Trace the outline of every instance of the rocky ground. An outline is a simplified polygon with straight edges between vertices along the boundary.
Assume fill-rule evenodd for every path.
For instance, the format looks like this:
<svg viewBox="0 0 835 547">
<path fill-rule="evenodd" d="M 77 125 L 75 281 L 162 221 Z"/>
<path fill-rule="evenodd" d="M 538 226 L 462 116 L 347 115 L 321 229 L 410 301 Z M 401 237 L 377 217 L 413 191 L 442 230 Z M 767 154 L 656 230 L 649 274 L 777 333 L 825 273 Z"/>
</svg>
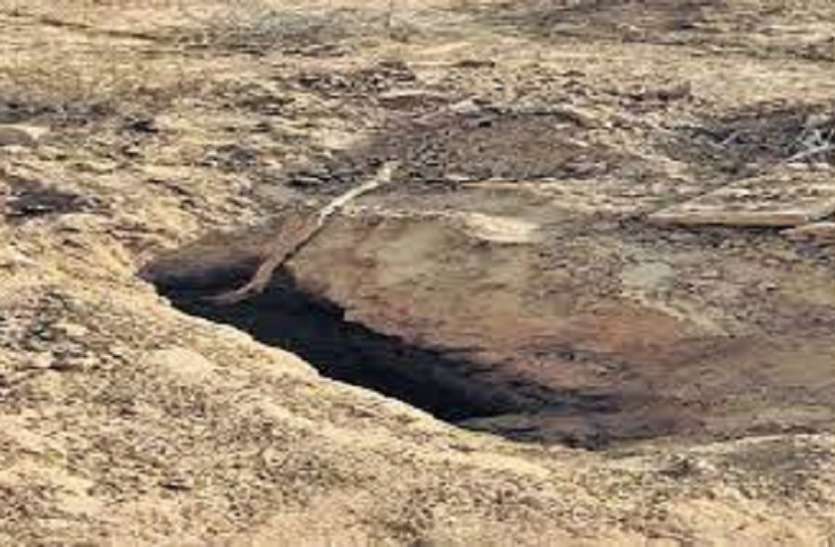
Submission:
<svg viewBox="0 0 835 547">
<path fill-rule="evenodd" d="M 832 274 L 835 236 L 835 7 L 823 0 L 586 1 L 518 2 L 431 0 L 286 2 L 282 0 L 0 2 L 0 545 L 625 545 L 828 545 L 835 541 L 835 279 Z M 343 206 L 278 269 L 265 291 L 233 304 L 211 298 L 244 285 L 272 252 L 286 248 L 325 204 L 374 177 L 384 165 L 394 166 L 390 181 Z"/>
</svg>

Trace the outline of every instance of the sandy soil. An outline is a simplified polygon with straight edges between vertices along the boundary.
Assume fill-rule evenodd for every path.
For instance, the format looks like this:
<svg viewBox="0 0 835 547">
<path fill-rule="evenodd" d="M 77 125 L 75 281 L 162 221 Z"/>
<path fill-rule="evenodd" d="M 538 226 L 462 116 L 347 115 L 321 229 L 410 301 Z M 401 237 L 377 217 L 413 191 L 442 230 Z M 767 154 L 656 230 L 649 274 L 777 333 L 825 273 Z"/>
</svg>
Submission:
<svg viewBox="0 0 835 547">
<path fill-rule="evenodd" d="M 0 2 L 0 465 L 0 543 L 23 545 L 827 545 L 835 539 L 833 461 L 835 318 L 831 216 L 835 211 L 835 9 L 827 1 L 553 2 L 432 1 L 368 2 L 356 0 L 298 3 L 278 1 Z M 289 261 L 265 293 L 235 306 L 214 306 L 204 299 L 243 284 L 275 244 L 290 237 L 284 227 L 365 180 L 389 160 L 399 162 L 390 184 L 351 203 Z"/>
</svg>

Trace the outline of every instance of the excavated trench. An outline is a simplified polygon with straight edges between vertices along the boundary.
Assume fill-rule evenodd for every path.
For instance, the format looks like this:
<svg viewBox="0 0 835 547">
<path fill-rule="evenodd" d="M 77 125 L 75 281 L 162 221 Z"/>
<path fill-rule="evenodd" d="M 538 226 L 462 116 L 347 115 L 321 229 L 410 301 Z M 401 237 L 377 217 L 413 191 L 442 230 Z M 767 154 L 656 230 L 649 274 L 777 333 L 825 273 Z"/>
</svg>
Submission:
<svg viewBox="0 0 835 547">
<path fill-rule="evenodd" d="M 212 297 L 245 285 L 278 237 L 287 237 L 287 220 L 246 233 L 208 237 L 151 263 L 140 273 L 182 311 L 244 330 L 261 342 L 297 354 L 329 378 L 367 388 L 420 408 L 449 423 L 523 442 L 556 443 L 596 450 L 643 440 L 667 438 L 696 442 L 795 431 L 829 431 L 835 421 L 835 385 L 831 381 L 831 356 L 835 354 L 835 313 L 832 306 L 800 302 L 799 295 L 829 294 L 829 278 L 812 275 L 800 289 L 791 289 L 797 273 L 760 258 L 778 242 L 772 234 L 737 234 L 741 246 L 720 246 L 694 233 L 667 240 L 660 230 L 624 224 L 614 242 L 609 224 L 585 225 L 586 242 L 570 236 L 557 251 L 504 218 L 476 216 L 478 222 L 462 223 L 459 216 L 364 214 L 340 215 L 277 272 L 264 291 L 235 304 L 218 304 Z M 715 269 L 734 262 L 735 268 L 717 276 Z"/>
<path fill-rule="evenodd" d="M 151 283 L 180 311 L 241 329 L 263 343 L 292 352 L 314 366 L 325 377 L 367 388 L 415 406 L 446 422 L 477 430 L 487 430 L 479 421 L 502 417 L 546 414 L 550 416 L 606 415 L 620 410 L 620 395 L 605 391 L 584 391 L 568 386 L 557 386 L 515 373 L 512 364 L 521 359 L 493 354 L 480 345 L 444 344 L 440 338 L 423 335 L 393 320 L 361 318 L 299 269 L 295 260 L 275 273 L 266 290 L 241 302 L 220 304 L 211 298 L 246 283 L 263 257 L 264 235 L 238 234 L 230 240 L 198 242 L 147 265 L 139 275 Z M 543 438 L 539 426 L 510 426 L 494 432 L 515 440 L 557 442 L 593 449 L 609 446 L 609 434 L 601 431 L 552 431 Z M 353 276 L 352 265 L 333 256 L 332 271 L 323 266 L 318 270 L 341 279 Z M 403 301 L 385 302 L 386 295 L 380 295 L 382 309 L 397 309 Z M 580 361 L 585 357 L 555 350 L 555 354 Z M 305 276 L 305 282 L 299 282 L 297 275 Z M 409 225 L 409 233 L 418 225 Z"/>
<path fill-rule="evenodd" d="M 279 271 L 265 292 L 249 300 L 232 305 L 214 305 L 206 299 L 214 293 L 205 289 L 195 290 L 186 286 L 167 286 L 162 290 L 175 306 L 193 315 L 234 326 L 249 333 L 263 343 L 290 351 L 314 366 L 326 377 L 371 389 L 422 409 L 441 419 L 453 422 L 475 417 L 488 416 L 523 410 L 524 405 L 488 385 L 467 379 L 479 365 L 448 350 L 412 345 L 395 336 L 386 335 L 346 319 L 344 309 L 299 287 L 287 270 Z"/>
<path fill-rule="evenodd" d="M 210 299 L 225 288 L 238 286 L 247 280 L 240 272 L 220 271 L 207 275 L 205 271 L 198 282 L 189 278 L 174 280 L 152 266 L 143 274 L 157 283 L 158 289 L 176 307 L 189 314 L 236 327 L 250 334 L 260 342 L 292 352 L 311 364 L 325 377 L 373 390 L 421 409 L 444 421 L 468 427 L 471 422 L 476 430 L 478 419 L 545 412 L 553 414 L 604 413 L 617 411 L 618 398 L 606 395 L 582 394 L 572 390 L 558 390 L 511 378 L 499 378 L 490 374 L 491 363 L 468 358 L 473 348 L 447 348 L 409 343 L 401 337 L 382 333 L 347 318 L 344 308 L 301 287 L 286 269 L 277 272 L 267 289 L 261 294 L 245 301 L 229 305 L 215 304 Z M 559 441 L 594 450 L 608 445 L 608 436 L 599 432 L 589 435 L 561 435 Z M 523 427 L 506 430 L 507 437 L 523 440 L 532 428 Z M 241 271 L 250 271 L 245 265 Z"/>
<path fill-rule="evenodd" d="M 719 245 L 704 232 L 674 234 L 639 224 L 583 224 L 581 241 L 575 224 L 556 249 L 554 240 L 528 239 L 530 234 L 510 220 L 476 215 L 470 224 L 460 222 L 461 216 L 364 212 L 334 217 L 327 228 L 277 271 L 264 291 L 236 304 L 219 304 L 211 298 L 247 283 L 277 237 L 286 237 L 287 220 L 232 236 L 212 236 L 153 261 L 140 273 L 178 308 L 190 314 L 234 326 L 263 342 L 295 353 L 330 378 L 370 389 L 422 409 L 446 422 L 518 441 L 603 449 L 643 440 L 675 439 L 679 442 L 697 442 L 796 431 L 829 431 L 835 421 L 835 392 L 831 388 L 831 365 L 835 350 L 835 306 L 819 299 L 833 289 L 830 277 L 810 273 L 829 266 L 807 263 L 808 273 L 782 266 L 767 255 L 780 241 L 775 233 L 721 233 L 723 241 L 736 236 L 739 245 Z"/>
</svg>

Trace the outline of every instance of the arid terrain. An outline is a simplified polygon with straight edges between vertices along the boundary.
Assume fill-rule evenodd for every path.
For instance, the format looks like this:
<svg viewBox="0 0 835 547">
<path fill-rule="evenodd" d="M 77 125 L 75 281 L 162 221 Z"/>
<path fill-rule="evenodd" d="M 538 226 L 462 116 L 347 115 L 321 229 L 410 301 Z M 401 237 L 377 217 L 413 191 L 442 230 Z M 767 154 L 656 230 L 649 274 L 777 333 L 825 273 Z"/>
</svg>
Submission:
<svg viewBox="0 0 835 547">
<path fill-rule="evenodd" d="M 287 0 L 0 0 L 0 546 L 618 546 L 835 546 L 835 4 L 828 0 L 320 0 L 301 3 Z"/>
</svg>

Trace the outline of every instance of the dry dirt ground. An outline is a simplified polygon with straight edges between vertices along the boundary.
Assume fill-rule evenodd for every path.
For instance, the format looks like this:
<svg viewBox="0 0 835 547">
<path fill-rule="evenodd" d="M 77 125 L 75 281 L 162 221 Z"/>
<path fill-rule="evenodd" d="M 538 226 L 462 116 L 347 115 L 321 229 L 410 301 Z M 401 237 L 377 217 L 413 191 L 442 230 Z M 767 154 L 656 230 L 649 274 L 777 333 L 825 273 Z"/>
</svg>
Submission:
<svg viewBox="0 0 835 547">
<path fill-rule="evenodd" d="M 0 545 L 230 545 L 588 546 L 831 545 L 835 542 L 835 161 L 835 8 L 829 0 L 681 0 L 366 1 L 200 0 L 0 1 Z M 243 285 L 276 245 L 285 245 L 317 209 L 392 163 L 392 181 L 345 206 L 277 272 L 266 291 L 238 304 L 217 304 L 211 297 Z"/>
</svg>

